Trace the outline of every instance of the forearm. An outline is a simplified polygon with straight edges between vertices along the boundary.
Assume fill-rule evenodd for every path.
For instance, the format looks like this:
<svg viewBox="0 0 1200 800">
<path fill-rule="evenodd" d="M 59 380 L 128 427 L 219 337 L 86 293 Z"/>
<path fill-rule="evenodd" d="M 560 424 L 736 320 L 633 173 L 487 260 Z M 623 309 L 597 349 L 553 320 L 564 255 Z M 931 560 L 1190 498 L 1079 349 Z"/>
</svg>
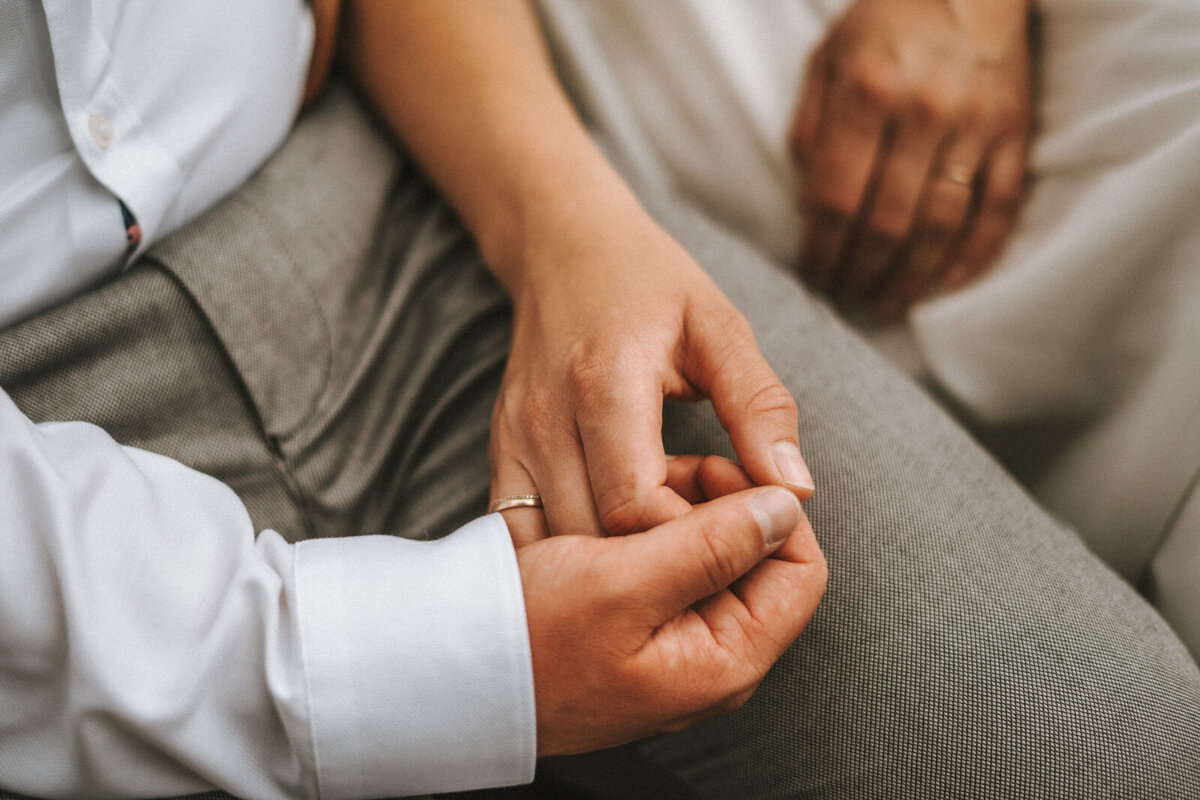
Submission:
<svg viewBox="0 0 1200 800">
<path fill-rule="evenodd" d="M 347 7 L 342 42 L 344 62 L 391 129 L 405 143 L 452 202 L 479 243 L 487 264 L 515 297 L 527 267 L 547 237 L 610 210 L 626 214 L 637 203 L 591 141 L 558 84 L 531 9 L 523 0 L 498 0 L 482 3 L 465 0 L 409 0 L 403 3 L 358 0 Z"/>
</svg>

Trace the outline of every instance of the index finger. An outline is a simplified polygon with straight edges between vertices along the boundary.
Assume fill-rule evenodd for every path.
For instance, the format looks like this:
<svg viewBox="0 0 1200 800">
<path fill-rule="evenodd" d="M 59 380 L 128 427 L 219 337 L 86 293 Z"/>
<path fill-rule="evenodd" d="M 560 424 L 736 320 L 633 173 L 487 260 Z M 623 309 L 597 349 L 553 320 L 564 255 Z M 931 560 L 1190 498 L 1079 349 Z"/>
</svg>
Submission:
<svg viewBox="0 0 1200 800">
<path fill-rule="evenodd" d="M 709 397 L 722 425 L 729 434 L 734 450 L 749 476 L 759 485 L 784 485 L 803 501 L 813 494 L 815 484 L 799 449 L 798 414 L 794 399 L 759 351 L 748 322 L 731 306 L 723 313 L 711 310 L 702 313 L 690 312 L 687 321 L 685 374 L 689 381 Z"/>
</svg>

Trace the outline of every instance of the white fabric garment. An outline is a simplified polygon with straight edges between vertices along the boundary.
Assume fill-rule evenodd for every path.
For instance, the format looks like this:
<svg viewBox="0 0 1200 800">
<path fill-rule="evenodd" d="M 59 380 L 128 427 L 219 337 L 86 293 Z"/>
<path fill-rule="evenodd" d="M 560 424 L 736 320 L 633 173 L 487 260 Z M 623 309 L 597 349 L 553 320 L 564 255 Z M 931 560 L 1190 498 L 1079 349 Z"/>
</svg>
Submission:
<svg viewBox="0 0 1200 800">
<path fill-rule="evenodd" d="M 450 790 L 531 780 L 535 753 L 533 693 L 523 599 L 512 543 L 502 517 L 489 515 L 434 543 L 383 536 L 311 540 L 291 546 L 271 530 L 256 539 L 244 507 L 227 486 L 162 456 L 118 445 L 96 427 L 82 423 L 31 424 L 0 391 L 0 750 L 0 787 L 41 797 L 172 796 L 219 786 L 238 796 L 258 798 L 367 798 Z"/>
<path fill-rule="evenodd" d="M 1039 464 L 1032 490 L 1044 504 L 1076 526 L 1096 551 L 1132 580 L 1151 579 L 1156 600 L 1197 656 L 1200 649 L 1200 515 L 1185 508 L 1200 474 L 1200 5 L 1190 0 L 1042 0 L 1043 42 L 1039 123 L 1030 165 L 1032 186 L 1019 230 L 994 272 L 971 288 L 923 303 L 911 316 L 907 330 L 876 333 L 908 362 L 926 370 L 971 416 L 997 426 L 1039 421 L 1073 434 Z M 710 0 L 540 0 L 543 20 L 565 78 L 588 120 L 646 180 L 674 188 L 786 264 L 795 258 L 801 227 L 793 209 L 793 178 L 785 140 L 809 53 L 847 0 L 763 0 L 749 4 Z"/>
<path fill-rule="evenodd" d="M 241 501 L 223 484 L 161 456 L 119 445 L 93 425 L 66 422 L 33 425 L 0 389 L 0 788 L 46 797 L 167 796 L 219 786 L 239 796 L 261 798 L 397 796 L 530 781 L 536 752 L 532 671 L 520 578 L 508 530 L 499 514 L 483 517 L 434 544 L 378 535 L 288 544 L 271 530 L 257 538 Z M 0 5 L 0 274 L 0 326 L 65 297 L 118 268 L 125 245 L 118 196 L 137 214 L 149 241 L 188 221 L 244 180 L 282 141 L 295 113 L 312 43 L 312 17 L 296 0 L 72 3 L 8 0 Z"/>
<path fill-rule="evenodd" d="M 199 214 L 246 179 L 284 139 L 298 110 L 313 44 L 313 19 L 303 0 L 176 0 L 167 4 L 148 0 L 99 0 L 82 4 L 72 0 L 7 0 L 0 5 L 0 135 L 4 153 L 0 167 L 0 328 L 64 299 L 120 269 L 125 260 L 125 228 L 117 200 L 122 200 L 138 219 L 145 247 Z"/>
</svg>

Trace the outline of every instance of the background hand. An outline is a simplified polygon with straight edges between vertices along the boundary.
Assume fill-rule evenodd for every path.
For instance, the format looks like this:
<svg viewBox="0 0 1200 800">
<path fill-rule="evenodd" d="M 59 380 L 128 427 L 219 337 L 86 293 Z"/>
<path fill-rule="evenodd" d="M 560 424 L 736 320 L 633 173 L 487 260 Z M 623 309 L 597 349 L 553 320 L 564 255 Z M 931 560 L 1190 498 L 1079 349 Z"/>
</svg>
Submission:
<svg viewBox="0 0 1200 800">
<path fill-rule="evenodd" d="M 1025 0 L 856 0 L 836 22 L 813 55 L 791 133 L 791 148 L 800 172 L 799 198 L 808 222 L 802 270 L 810 284 L 843 305 L 865 305 L 884 320 L 896 317 L 933 290 L 957 288 L 984 270 L 999 253 L 1014 226 L 1022 198 L 1031 123 L 1031 57 Z"/>
<path fill-rule="evenodd" d="M 694 502 L 726 494 L 648 532 L 619 537 L 556 536 L 518 549 L 532 652 L 540 755 L 575 753 L 616 745 L 661 732 L 677 730 L 703 718 L 735 709 L 748 698 L 769 668 L 805 627 L 824 591 L 828 571 L 795 495 L 779 488 L 754 488 L 738 466 L 719 458 L 672 460 L 671 485 Z"/>
<path fill-rule="evenodd" d="M 799 453 L 796 404 L 758 351 L 748 323 L 682 248 L 650 220 L 631 197 L 609 206 L 598 202 L 581 227 L 559 226 L 549 247 L 529 253 L 520 283 L 510 287 L 515 307 L 513 345 L 493 418 L 491 448 L 493 497 L 536 491 L 543 495 L 549 531 L 598 534 L 642 531 L 689 511 L 691 504 L 667 485 L 668 468 L 661 435 L 663 397 L 710 398 L 747 472 L 756 483 L 785 485 L 803 499 L 812 493 L 812 481 Z"/>
</svg>

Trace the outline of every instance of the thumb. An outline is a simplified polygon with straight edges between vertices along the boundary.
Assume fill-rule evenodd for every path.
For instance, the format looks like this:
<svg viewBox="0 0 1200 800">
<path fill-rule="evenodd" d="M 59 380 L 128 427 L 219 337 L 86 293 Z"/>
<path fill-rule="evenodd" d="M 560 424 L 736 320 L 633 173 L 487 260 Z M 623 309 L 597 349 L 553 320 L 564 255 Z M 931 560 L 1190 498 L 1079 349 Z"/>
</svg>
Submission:
<svg viewBox="0 0 1200 800">
<path fill-rule="evenodd" d="M 634 582 L 633 590 L 649 601 L 647 605 L 659 617 L 654 624 L 661 624 L 694 603 L 721 591 L 750 570 L 781 545 L 801 522 L 801 508 L 798 500 L 791 492 L 779 487 L 760 487 L 728 495 L 698 506 L 686 514 L 643 533 L 633 534 L 618 540 L 625 544 L 626 579 Z"/>
</svg>

